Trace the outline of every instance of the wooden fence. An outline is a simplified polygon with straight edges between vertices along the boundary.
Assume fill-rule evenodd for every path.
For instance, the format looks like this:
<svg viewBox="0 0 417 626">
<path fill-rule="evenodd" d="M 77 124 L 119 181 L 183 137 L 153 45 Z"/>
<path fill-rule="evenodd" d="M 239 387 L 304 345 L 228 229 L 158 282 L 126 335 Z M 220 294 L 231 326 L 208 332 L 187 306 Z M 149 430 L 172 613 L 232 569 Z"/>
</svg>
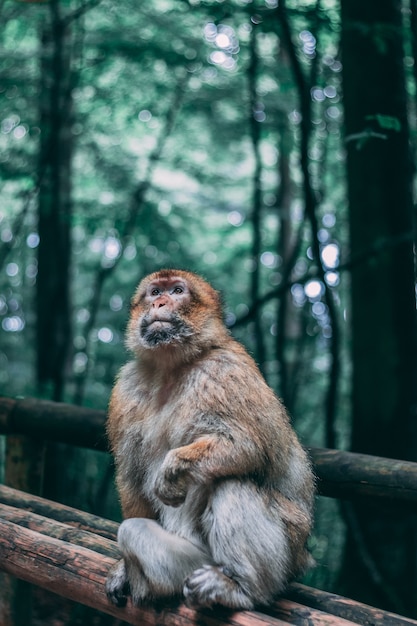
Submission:
<svg viewBox="0 0 417 626">
<path fill-rule="evenodd" d="M 148 626 L 218 626 L 223 623 L 238 626 L 276 626 L 288 624 L 322 626 L 345 626 L 352 624 L 383 626 L 417 626 L 417 621 L 373 608 L 355 601 L 298 584 L 292 584 L 283 598 L 265 612 L 249 611 L 195 611 L 183 605 L 148 608 L 133 607 L 130 602 L 124 609 L 115 608 L 105 597 L 104 583 L 108 570 L 119 556 L 116 541 L 117 523 L 17 490 L 12 486 L 0 485 L 0 569 L 18 578 L 114 616 L 131 624 Z M 333 450 L 311 448 L 310 452 L 318 480 L 319 494 L 353 500 L 372 497 L 417 511 L 417 464 Z M 98 450 L 106 450 L 106 440 L 104 432 L 105 412 L 40 400 L 0 398 L 0 433 L 10 438 L 22 437 L 39 443 L 45 440 L 69 443 Z M 7 462 L 14 463 L 16 459 L 7 458 Z M 1 626 L 8 622 L 0 620 Z"/>
</svg>

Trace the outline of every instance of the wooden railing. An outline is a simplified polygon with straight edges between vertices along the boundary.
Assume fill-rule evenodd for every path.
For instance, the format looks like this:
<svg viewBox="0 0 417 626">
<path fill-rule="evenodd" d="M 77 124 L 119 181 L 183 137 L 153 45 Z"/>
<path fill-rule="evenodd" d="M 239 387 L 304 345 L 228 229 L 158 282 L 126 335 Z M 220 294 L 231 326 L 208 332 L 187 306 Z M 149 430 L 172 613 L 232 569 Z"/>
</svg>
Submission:
<svg viewBox="0 0 417 626">
<path fill-rule="evenodd" d="M 385 502 L 392 501 L 402 502 L 417 510 L 417 465 L 411 462 L 395 460 L 344 451 L 315 448 L 308 448 L 318 480 L 318 491 L 320 495 L 339 498 L 356 499 L 365 497 L 382 498 Z M 102 451 L 107 450 L 107 441 L 105 433 L 106 412 L 99 410 L 35 399 L 15 399 L 0 397 L 0 434 L 20 434 L 38 440 L 45 440 L 66 443 Z"/>
<path fill-rule="evenodd" d="M 108 570 L 119 556 L 116 540 L 117 523 L 24 492 L 5 485 L 0 485 L 0 569 L 14 576 L 114 616 L 131 624 L 150 626 L 185 626 L 230 624 L 235 626 L 324 625 L 372 624 L 376 626 L 417 626 L 416 621 L 299 584 L 291 585 L 283 598 L 265 612 L 195 611 L 183 605 L 152 608 L 137 608 L 130 603 L 123 609 L 116 608 L 107 599 L 104 592 L 104 583 Z M 311 448 L 310 452 L 318 480 L 319 494 L 354 500 L 372 497 L 409 508 L 417 509 L 417 464 L 333 450 Z M 35 439 L 69 443 L 99 450 L 106 450 L 106 440 L 104 432 L 105 412 L 33 399 L 0 398 L 0 433 L 12 437 L 18 435 Z"/>
</svg>

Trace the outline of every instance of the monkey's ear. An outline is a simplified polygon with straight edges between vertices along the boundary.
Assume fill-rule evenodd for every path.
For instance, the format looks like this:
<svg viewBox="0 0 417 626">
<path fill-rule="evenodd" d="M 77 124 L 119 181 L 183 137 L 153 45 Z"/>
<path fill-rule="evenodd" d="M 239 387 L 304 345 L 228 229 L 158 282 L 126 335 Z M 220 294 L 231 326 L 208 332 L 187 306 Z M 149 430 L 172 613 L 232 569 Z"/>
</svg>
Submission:
<svg viewBox="0 0 417 626">
<path fill-rule="evenodd" d="M 136 294 L 131 298 L 129 306 L 129 311 L 131 312 L 138 308 L 140 305 L 143 298 L 139 298 Z"/>
<path fill-rule="evenodd" d="M 143 304 L 144 301 L 146 296 L 146 290 L 142 289 L 141 290 L 137 289 L 130 301 L 130 311 L 132 311 L 138 307 Z"/>
</svg>

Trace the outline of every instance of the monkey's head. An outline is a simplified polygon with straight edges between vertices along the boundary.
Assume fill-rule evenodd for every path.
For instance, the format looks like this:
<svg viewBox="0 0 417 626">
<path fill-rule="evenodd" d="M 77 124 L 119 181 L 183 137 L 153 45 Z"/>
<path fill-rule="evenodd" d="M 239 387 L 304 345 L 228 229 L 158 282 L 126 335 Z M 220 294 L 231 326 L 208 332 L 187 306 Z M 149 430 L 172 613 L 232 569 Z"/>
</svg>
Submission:
<svg viewBox="0 0 417 626">
<path fill-rule="evenodd" d="M 127 347 L 140 356 L 162 350 L 176 353 L 186 359 L 210 347 L 227 333 L 222 320 L 222 309 L 219 295 L 208 283 L 198 276 L 186 271 L 168 269 L 150 274 L 141 281 L 131 301 L 131 313 L 127 335 Z"/>
</svg>

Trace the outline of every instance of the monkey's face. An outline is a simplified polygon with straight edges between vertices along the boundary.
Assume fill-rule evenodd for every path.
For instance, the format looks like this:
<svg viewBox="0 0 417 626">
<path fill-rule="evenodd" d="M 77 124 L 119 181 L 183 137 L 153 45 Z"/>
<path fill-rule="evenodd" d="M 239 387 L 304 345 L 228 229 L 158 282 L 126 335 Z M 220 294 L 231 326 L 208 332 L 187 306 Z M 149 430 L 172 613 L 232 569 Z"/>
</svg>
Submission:
<svg viewBox="0 0 417 626">
<path fill-rule="evenodd" d="M 182 270 L 164 269 L 149 275 L 141 281 L 132 299 L 131 312 L 126 341 L 127 347 L 139 356 L 158 360 L 157 366 L 162 362 L 159 358 L 161 350 L 180 361 L 186 361 L 217 343 L 228 332 L 223 325 L 221 303 L 218 293 L 202 278 L 190 272 Z"/>
<path fill-rule="evenodd" d="M 190 308 L 192 296 L 187 281 L 177 275 L 163 276 L 154 279 L 146 285 L 139 296 L 137 304 L 133 300 L 131 320 L 129 324 L 128 341 L 129 347 L 134 347 L 155 348 L 159 346 L 181 344 L 189 337 L 193 336 L 193 328 L 185 321 L 186 313 Z"/>
</svg>

